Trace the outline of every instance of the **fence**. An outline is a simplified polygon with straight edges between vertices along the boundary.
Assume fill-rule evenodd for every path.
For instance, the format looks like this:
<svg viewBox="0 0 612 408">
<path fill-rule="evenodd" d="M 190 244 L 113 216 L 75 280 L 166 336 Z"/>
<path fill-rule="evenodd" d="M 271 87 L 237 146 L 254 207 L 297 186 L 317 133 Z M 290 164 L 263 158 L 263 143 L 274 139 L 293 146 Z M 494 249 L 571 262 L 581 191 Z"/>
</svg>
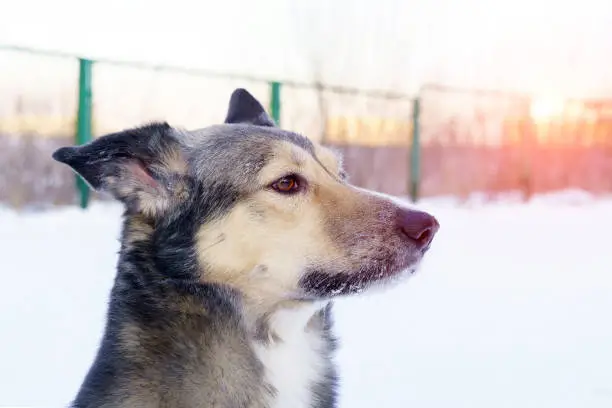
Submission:
<svg viewBox="0 0 612 408">
<path fill-rule="evenodd" d="M 421 193 L 425 195 L 449 194 L 466 195 L 474 191 L 494 193 L 509 191 L 519 191 L 528 199 L 532 194 L 570 188 L 578 188 L 597 193 L 612 192 L 612 101 L 536 99 L 496 92 L 453 89 L 437 86 L 423 88 L 420 98 L 426 108 L 422 118 L 423 135 L 420 147 L 422 164 Z"/>
<path fill-rule="evenodd" d="M 75 187 L 74 176 L 67 168 L 51 161 L 51 151 L 60 146 L 86 142 L 93 137 L 153 120 L 165 120 L 174 125 L 186 128 L 199 128 L 223 120 L 230 92 L 237 87 L 245 87 L 259 98 L 283 127 L 300 132 L 341 151 L 351 180 L 358 185 L 396 195 L 427 196 L 445 194 L 464 195 L 474 192 L 496 192 L 518 190 L 528 196 L 534 192 L 571 187 L 583 188 L 596 192 L 612 191 L 612 101 L 538 101 L 525 96 L 486 91 L 463 90 L 430 85 L 424 86 L 416 96 L 377 91 L 270 80 L 176 67 L 155 66 L 117 61 L 92 61 L 68 55 L 5 47 L 0 49 L 0 203 L 15 207 L 75 203 L 86 206 L 90 198 L 86 186 L 79 181 Z"/>
</svg>

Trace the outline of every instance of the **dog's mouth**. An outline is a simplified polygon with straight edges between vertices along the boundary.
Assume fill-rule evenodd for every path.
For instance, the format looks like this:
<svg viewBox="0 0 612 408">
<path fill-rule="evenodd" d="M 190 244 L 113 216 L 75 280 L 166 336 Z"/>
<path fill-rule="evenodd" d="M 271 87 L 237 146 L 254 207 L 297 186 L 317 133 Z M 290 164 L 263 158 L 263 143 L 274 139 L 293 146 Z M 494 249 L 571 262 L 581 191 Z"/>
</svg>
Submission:
<svg viewBox="0 0 612 408">
<path fill-rule="evenodd" d="M 360 293 L 374 286 L 385 286 L 403 278 L 412 275 L 416 272 L 423 257 L 430 248 L 429 244 L 422 247 L 408 246 L 390 256 L 380 256 L 372 257 L 358 267 L 345 270 L 322 266 L 309 268 L 299 281 L 299 285 L 306 297 L 323 298 L 355 294 Z"/>
</svg>

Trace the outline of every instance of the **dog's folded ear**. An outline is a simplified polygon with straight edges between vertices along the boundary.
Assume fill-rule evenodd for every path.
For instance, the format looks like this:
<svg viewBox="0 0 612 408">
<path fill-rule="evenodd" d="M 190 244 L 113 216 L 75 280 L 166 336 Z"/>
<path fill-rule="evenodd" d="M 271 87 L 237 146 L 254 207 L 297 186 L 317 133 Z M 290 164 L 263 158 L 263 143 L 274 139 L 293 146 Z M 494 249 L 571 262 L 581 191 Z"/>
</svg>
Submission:
<svg viewBox="0 0 612 408">
<path fill-rule="evenodd" d="M 174 136 L 173 130 L 167 123 L 153 123 L 145 126 L 103 136 L 85 145 L 60 148 L 53 153 L 53 159 L 68 165 L 86 181 L 93 189 L 109 193 L 126 205 L 128 211 L 141 213 L 147 216 L 156 217 L 162 216 L 167 208 L 174 202 L 184 199 L 189 194 L 186 171 L 187 164 L 181 152 L 179 142 Z"/>
<path fill-rule="evenodd" d="M 274 120 L 268 115 L 258 100 L 246 90 L 242 88 L 237 88 L 232 94 L 230 98 L 229 106 L 225 121 L 227 124 L 235 123 L 233 124 L 243 123 L 261 126 L 271 127 L 275 126 Z"/>
</svg>

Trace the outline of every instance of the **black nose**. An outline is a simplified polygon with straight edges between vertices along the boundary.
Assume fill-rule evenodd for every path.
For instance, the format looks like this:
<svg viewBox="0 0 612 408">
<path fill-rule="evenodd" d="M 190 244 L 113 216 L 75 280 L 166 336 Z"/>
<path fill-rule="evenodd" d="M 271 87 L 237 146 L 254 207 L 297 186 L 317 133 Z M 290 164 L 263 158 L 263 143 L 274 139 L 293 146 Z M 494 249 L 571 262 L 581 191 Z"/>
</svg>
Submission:
<svg viewBox="0 0 612 408">
<path fill-rule="evenodd" d="M 417 244 L 421 248 L 425 248 L 429 246 L 439 228 L 439 224 L 434 217 L 424 212 L 411 210 L 406 210 L 402 209 L 399 213 L 399 226 L 404 235 L 405 235 Z"/>
</svg>

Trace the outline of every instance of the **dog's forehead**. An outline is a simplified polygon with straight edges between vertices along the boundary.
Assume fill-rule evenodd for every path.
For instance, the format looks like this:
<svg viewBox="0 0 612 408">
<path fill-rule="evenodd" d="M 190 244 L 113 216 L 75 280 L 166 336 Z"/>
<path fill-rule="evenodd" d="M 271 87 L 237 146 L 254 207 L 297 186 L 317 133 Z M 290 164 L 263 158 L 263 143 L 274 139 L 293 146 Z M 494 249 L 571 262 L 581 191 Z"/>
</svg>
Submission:
<svg viewBox="0 0 612 408">
<path fill-rule="evenodd" d="M 259 144 L 265 145 L 270 147 L 280 141 L 284 141 L 289 142 L 313 154 L 315 148 L 312 142 L 307 138 L 299 134 L 274 127 L 266 127 L 244 124 L 221 124 L 189 132 L 185 132 L 185 138 L 191 148 L 195 151 L 203 151 L 223 149 L 225 150 L 240 149 L 250 145 Z"/>
<path fill-rule="evenodd" d="M 299 150 L 307 152 L 314 156 L 316 148 L 310 140 L 299 134 L 278 128 L 236 124 L 223 124 L 183 133 L 183 139 L 188 150 L 191 164 L 198 177 L 208 177 L 212 174 L 219 176 L 223 175 L 240 177 L 253 176 L 264 166 L 276 151 L 279 144 L 289 144 L 295 146 Z"/>
</svg>

